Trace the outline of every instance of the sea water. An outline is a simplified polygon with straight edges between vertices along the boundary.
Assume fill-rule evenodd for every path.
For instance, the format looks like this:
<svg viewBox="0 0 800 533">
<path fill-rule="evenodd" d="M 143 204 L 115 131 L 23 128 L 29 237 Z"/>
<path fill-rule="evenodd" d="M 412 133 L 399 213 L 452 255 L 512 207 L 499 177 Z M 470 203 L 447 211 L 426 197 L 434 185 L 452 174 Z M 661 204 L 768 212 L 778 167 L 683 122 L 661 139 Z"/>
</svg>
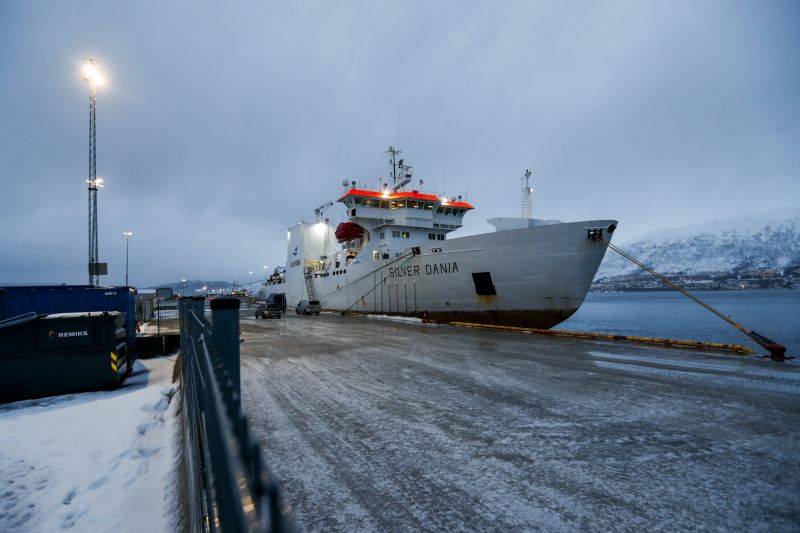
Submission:
<svg viewBox="0 0 800 533">
<path fill-rule="evenodd" d="M 757 353 L 766 353 L 757 344 L 723 320 L 678 292 L 672 291 L 654 291 L 650 292 L 622 292 L 590 293 L 581 308 L 568 320 L 558 325 L 554 329 L 595 332 L 709 342 L 741 344 L 756 349 Z M 750 329 L 786 346 L 788 355 L 800 356 L 800 290 L 775 290 L 710 291 L 696 291 L 692 293 L 714 308 Z"/>
</svg>

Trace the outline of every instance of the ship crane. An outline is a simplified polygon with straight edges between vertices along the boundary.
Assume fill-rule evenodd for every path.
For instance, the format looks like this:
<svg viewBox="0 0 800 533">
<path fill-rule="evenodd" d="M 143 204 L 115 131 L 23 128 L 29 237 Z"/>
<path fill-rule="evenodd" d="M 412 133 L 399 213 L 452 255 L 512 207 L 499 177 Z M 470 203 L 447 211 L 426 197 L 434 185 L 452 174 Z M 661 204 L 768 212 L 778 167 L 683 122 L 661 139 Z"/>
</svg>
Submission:
<svg viewBox="0 0 800 533">
<path fill-rule="evenodd" d="M 334 205 L 334 202 L 330 201 L 325 203 L 314 209 L 314 212 L 317 218 L 317 223 L 321 222 L 321 217 L 324 212 L 330 207 Z"/>
</svg>

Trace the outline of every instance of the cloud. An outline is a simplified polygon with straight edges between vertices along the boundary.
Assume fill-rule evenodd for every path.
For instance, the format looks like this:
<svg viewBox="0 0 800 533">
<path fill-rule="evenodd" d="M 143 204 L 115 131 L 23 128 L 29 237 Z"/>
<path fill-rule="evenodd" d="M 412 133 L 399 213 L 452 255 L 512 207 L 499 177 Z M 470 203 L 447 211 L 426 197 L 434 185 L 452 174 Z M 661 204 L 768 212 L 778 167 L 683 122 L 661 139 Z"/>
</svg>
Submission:
<svg viewBox="0 0 800 533">
<path fill-rule="evenodd" d="M 100 194 L 100 258 L 109 262 L 109 283 L 120 283 L 124 275 L 124 231 L 131 230 L 131 279 L 142 286 L 183 277 L 239 280 L 285 260 L 285 229 L 325 201 L 339 197 L 343 177 L 374 185 L 386 174 L 384 149 L 398 144 L 427 188 L 467 195 L 476 208 L 459 234 L 491 230 L 485 218 L 519 213 L 519 177 L 527 167 L 534 171 L 535 216 L 568 220 L 619 217 L 621 240 L 661 227 L 740 215 L 770 203 L 788 204 L 800 194 L 800 128 L 798 10 L 794 2 L 671 2 L 666 4 L 549 2 L 451 3 L 256 3 L 143 2 L 116 6 L 101 2 L 51 2 L 2 4 L 0 16 L 0 66 L 5 74 L 0 90 L 2 213 L 0 281 L 84 281 L 86 257 L 86 89 L 77 70 L 81 56 L 96 56 L 110 81 L 98 94 L 98 172 L 109 184 Z"/>
</svg>

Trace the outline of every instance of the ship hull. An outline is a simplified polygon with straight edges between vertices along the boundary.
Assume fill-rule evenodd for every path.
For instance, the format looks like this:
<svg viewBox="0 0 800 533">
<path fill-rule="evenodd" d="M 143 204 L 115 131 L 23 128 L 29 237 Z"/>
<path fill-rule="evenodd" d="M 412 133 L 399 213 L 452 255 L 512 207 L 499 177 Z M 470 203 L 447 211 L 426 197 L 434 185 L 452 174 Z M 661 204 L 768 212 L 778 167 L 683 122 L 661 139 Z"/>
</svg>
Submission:
<svg viewBox="0 0 800 533">
<path fill-rule="evenodd" d="M 303 299 L 319 299 L 324 310 L 426 317 L 441 322 L 465 322 L 539 328 L 549 328 L 569 318 L 582 304 L 606 250 L 610 235 L 604 230 L 602 239 L 588 239 L 589 230 L 617 225 L 614 220 L 598 220 L 530 227 L 432 242 L 418 247 L 418 254 L 409 249 L 394 257 L 385 258 L 359 257 L 344 268 L 313 272 L 307 281 L 302 266 L 287 264 L 286 283 L 265 290 L 285 293 L 290 307 Z"/>
</svg>

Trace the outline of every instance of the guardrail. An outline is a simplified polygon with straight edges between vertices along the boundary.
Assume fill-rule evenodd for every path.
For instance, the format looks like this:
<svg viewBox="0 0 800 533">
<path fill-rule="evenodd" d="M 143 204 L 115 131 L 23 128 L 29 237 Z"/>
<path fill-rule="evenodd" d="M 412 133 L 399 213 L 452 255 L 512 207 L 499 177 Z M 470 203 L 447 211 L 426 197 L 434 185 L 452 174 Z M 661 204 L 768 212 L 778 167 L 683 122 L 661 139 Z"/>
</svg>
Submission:
<svg viewBox="0 0 800 533">
<path fill-rule="evenodd" d="M 192 531 L 232 532 L 245 531 L 293 531 L 291 523 L 282 509 L 277 484 L 262 461 L 259 446 L 253 439 L 241 408 L 239 357 L 239 300 L 234 298 L 218 298 L 211 302 L 211 324 L 204 317 L 204 298 L 198 297 L 180 299 L 181 365 L 181 383 L 184 431 L 184 449 L 188 494 L 188 524 Z"/>
</svg>

